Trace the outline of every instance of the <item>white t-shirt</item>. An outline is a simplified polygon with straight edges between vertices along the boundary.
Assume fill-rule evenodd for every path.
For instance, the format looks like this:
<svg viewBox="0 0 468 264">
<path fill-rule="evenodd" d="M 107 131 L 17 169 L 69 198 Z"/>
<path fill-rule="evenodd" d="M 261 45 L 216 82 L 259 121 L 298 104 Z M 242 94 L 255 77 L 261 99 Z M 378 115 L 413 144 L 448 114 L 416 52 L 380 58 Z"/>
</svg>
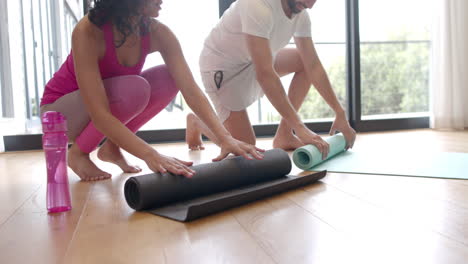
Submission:
<svg viewBox="0 0 468 264">
<path fill-rule="evenodd" d="M 311 25 L 309 15 L 305 10 L 288 18 L 284 12 L 281 4 L 281 0 L 236 0 L 224 14 L 218 23 L 205 40 L 204 47 L 200 59 L 200 67 L 201 71 L 225 70 L 233 70 L 247 64 L 251 63 L 251 60 L 243 33 L 265 38 L 269 40 L 272 55 L 275 56 L 277 52 L 288 44 L 292 37 L 311 37 Z"/>
</svg>

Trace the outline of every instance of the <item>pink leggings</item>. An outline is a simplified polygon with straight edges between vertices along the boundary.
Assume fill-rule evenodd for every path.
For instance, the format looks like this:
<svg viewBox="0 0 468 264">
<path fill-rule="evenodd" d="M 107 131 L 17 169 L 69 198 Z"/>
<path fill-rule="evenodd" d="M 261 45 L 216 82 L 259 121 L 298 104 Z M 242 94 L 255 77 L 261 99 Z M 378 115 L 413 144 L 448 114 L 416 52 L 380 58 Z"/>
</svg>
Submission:
<svg viewBox="0 0 468 264">
<path fill-rule="evenodd" d="M 140 76 L 136 75 L 119 76 L 103 80 L 112 114 L 128 127 L 134 133 L 142 126 L 150 120 L 167 106 L 175 97 L 179 91 L 174 82 L 166 66 L 160 65 L 142 72 Z M 67 118 L 68 130 L 68 136 L 70 140 L 75 142 L 83 152 L 88 153 L 92 152 L 99 144 L 104 139 L 104 135 L 96 129 L 85 109 L 79 90 L 61 97 L 53 103 L 41 106 L 41 112 L 50 111 L 58 111 L 63 113 Z"/>
</svg>

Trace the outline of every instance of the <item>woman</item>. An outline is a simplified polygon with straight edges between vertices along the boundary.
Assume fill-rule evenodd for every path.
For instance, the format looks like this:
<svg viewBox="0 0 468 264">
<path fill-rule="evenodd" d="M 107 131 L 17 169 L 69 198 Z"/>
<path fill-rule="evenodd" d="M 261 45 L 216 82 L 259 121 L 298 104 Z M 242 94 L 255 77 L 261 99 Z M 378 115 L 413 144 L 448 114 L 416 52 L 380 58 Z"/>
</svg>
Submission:
<svg viewBox="0 0 468 264">
<path fill-rule="evenodd" d="M 74 142 L 68 153 L 68 165 L 83 181 L 109 179 L 110 174 L 101 170 L 90 160 L 89 155 L 105 137 L 107 141 L 99 148 L 98 157 L 102 160 L 116 164 L 125 172 L 140 172 L 140 168 L 128 164 L 121 152 L 120 148 L 145 161 L 149 168 L 155 172 L 170 172 L 190 177 L 195 173 L 189 167 L 193 163 L 162 155 L 134 134 L 139 128 L 166 107 L 180 90 L 190 108 L 207 124 L 216 136 L 214 142 L 220 146 L 222 153 L 212 161 L 219 161 L 231 153 L 249 158 L 262 159 L 261 149 L 234 139 L 218 120 L 207 99 L 196 84 L 186 62 L 177 39 L 168 27 L 154 19 L 161 9 L 162 0 L 94 0 L 94 5 L 89 14 L 79 21 L 72 34 L 72 51 L 63 65 L 46 86 L 41 103 L 41 112 L 50 111 L 61 111 L 67 118 L 69 139 Z M 141 72 L 146 56 L 153 52 L 160 52 L 166 64 L 154 67 Z"/>
</svg>

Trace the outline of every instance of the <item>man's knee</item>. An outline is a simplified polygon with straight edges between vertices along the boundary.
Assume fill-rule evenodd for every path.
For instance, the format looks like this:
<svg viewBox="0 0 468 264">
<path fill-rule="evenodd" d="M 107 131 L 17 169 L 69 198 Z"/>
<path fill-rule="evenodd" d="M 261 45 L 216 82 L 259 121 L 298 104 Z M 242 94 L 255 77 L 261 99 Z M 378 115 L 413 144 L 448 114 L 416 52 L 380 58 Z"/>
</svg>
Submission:
<svg viewBox="0 0 468 264">
<path fill-rule="evenodd" d="M 275 69 L 280 76 L 284 76 L 291 73 L 299 73 L 304 72 L 305 68 L 301 57 L 299 51 L 295 48 L 289 48 L 285 49 L 282 49 L 277 55 L 275 59 L 275 66 L 274 64 Z"/>
</svg>

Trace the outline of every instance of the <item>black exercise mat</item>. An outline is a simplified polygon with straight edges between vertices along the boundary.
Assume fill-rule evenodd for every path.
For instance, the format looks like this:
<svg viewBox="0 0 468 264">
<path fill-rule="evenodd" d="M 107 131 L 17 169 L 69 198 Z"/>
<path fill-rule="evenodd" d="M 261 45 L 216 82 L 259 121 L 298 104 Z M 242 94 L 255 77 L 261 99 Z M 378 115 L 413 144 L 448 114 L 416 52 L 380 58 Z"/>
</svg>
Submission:
<svg viewBox="0 0 468 264">
<path fill-rule="evenodd" d="M 126 200 L 130 207 L 139 211 L 146 211 L 157 215 L 184 222 L 189 221 L 217 212 L 302 186 L 318 181 L 326 175 L 326 171 L 298 177 L 286 175 L 291 171 L 291 161 L 287 153 L 279 148 L 264 152 L 264 160 L 248 160 L 242 157 L 236 157 L 212 163 L 196 165 L 191 168 L 196 171 L 195 177 L 189 179 L 178 175 L 154 173 L 130 178 L 125 182 L 124 191 Z"/>
</svg>

